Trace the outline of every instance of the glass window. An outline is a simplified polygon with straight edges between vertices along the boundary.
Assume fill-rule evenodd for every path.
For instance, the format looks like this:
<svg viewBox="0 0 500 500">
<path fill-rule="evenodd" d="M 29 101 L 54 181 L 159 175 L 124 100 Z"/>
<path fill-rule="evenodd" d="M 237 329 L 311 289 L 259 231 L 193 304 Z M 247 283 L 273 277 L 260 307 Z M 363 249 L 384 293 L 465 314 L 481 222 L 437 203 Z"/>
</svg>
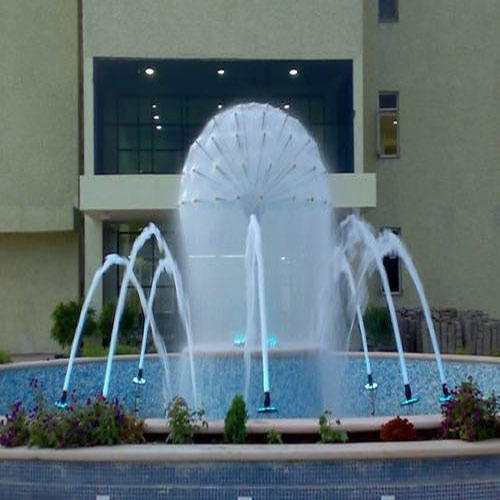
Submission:
<svg viewBox="0 0 500 500">
<path fill-rule="evenodd" d="M 392 294 L 401 294 L 401 269 L 400 260 L 398 256 L 389 254 L 383 258 L 383 264 L 388 277 L 389 285 Z M 399 236 L 401 232 L 400 228 L 394 227 L 388 228 L 383 228 L 391 231 L 395 234 Z"/>
<path fill-rule="evenodd" d="M 379 103 L 377 117 L 377 129 L 378 143 L 377 148 L 378 156 L 382 158 L 395 158 L 399 157 L 399 117 L 398 92 L 379 92 Z"/>
<path fill-rule="evenodd" d="M 379 22 L 394 22 L 398 21 L 398 0 L 378 0 L 378 18 Z"/>
<path fill-rule="evenodd" d="M 352 112 L 352 60 L 301 61 L 298 75 L 289 75 L 291 61 L 250 60 L 242 61 L 160 60 L 151 62 L 155 68 L 154 76 L 144 76 L 145 61 L 130 59 L 105 59 L 97 58 L 94 63 L 95 121 L 95 174 L 179 174 L 189 148 L 208 121 L 218 112 L 236 103 L 255 102 L 267 102 L 284 110 L 298 119 L 318 141 L 326 163 L 336 172 L 354 172 Z M 217 74 L 217 68 L 226 68 L 223 76 Z"/>
</svg>

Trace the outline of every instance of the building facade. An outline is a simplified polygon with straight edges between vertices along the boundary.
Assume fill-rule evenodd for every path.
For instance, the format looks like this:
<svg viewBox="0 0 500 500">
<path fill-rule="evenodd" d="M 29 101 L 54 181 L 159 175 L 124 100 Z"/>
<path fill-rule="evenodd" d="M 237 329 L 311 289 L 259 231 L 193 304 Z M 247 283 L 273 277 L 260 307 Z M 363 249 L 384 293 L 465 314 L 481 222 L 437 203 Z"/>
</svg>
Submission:
<svg viewBox="0 0 500 500">
<path fill-rule="evenodd" d="M 234 102 L 263 99 L 300 117 L 321 145 L 329 167 L 333 201 L 341 213 L 358 210 L 377 228 L 390 227 L 400 231 L 416 262 L 433 308 L 478 309 L 498 318 L 500 312 L 496 283 L 500 274 L 500 176 L 497 115 L 500 41 L 497 33 L 500 5 L 494 0 L 473 3 L 462 0 L 429 1 L 321 0 L 308 1 L 170 0 L 47 0 L 43 2 L 5 0 L 0 7 L 0 80 L 2 121 L 0 139 L 0 312 L 0 347 L 15 353 L 52 352 L 57 348 L 50 338 L 50 314 L 56 303 L 81 297 L 105 254 L 114 250 L 126 255 L 137 230 L 151 219 L 159 223 L 172 240 L 180 172 L 186 150 L 208 117 Z M 417 307 L 417 297 L 404 272 L 395 286 L 397 306 Z M 96 296 L 96 308 L 115 297 L 119 276 L 110 274 Z M 165 282 L 159 313 L 168 329 L 174 309 L 168 305 L 173 286 Z M 146 285 L 156 258 L 152 248 L 142 256 L 139 275 Z"/>
</svg>

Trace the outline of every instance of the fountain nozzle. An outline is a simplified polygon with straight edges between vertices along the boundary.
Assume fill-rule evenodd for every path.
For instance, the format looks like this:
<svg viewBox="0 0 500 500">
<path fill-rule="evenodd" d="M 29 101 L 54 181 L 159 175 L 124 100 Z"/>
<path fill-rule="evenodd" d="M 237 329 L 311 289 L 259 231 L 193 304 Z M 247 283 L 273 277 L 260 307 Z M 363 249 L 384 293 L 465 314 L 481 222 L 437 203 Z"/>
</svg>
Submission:
<svg viewBox="0 0 500 500">
<path fill-rule="evenodd" d="M 378 384 L 373 381 L 373 377 L 371 373 L 367 375 L 367 384 L 365 384 L 365 389 L 370 392 L 373 392 L 377 390 L 378 386 Z"/>
<path fill-rule="evenodd" d="M 143 376 L 143 370 L 141 367 L 138 371 L 138 374 L 132 380 L 134 384 L 139 385 L 143 385 L 146 383 L 146 379 Z"/>
<path fill-rule="evenodd" d="M 273 413 L 277 412 L 277 408 L 276 407 L 271 405 L 270 391 L 266 391 L 265 393 L 264 391 L 264 403 L 262 407 L 258 408 L 258 413 Z"/>
<path fill-rule="evenodd" d="M 442 390 L 443 394 L 444 395 L 439 398 L 440 403 L 444 404 L 449 402 L 453 397 L 451 393 L 449 391 L 448 387 L 446 383 L 443 383 L 442 386 Z"/>
<path fill-rule="evenodd" d="M 404 385 L 405 393 L 405 399 L 401 402 L 401 406 L 407 406 L 416 403 L 420 400 L 419 396 L 412 396 L 412 392 L 411 389 L 410 384 L 406 384 Z"/>
<path fill-rule="evenodd" d="M 63 391 L 61 398 L 54 403 L 56 407 L 60 409 L 64 409 L 67 408 L 68 404 L 67 399 L 67 392 L 68 391 L 64 390 Z"/>
</svg>

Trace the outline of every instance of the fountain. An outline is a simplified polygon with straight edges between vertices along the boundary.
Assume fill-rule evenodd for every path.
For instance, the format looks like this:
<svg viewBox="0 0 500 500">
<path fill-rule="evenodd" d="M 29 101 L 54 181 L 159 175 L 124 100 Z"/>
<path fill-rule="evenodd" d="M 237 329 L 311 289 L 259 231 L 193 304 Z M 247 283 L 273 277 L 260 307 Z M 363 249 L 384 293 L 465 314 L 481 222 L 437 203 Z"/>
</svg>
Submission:
<svg viewBox="0 0 500 500">
<path fill-rule="evenodd" d="M 345 351 L 356 320 L 359 328 L 367 377 L 366 391 L 374 394 L 379 384 L 374 381 L 363 320 L 368 278 L 376 268 L 380 276 L 396 342 L 404 392 L 403 406 L 411 405 L 419 401 L 412 391 L 394 306 L 382 258 L 396 252 L 408 269 L 420 298 L 436 358 L 444 402 L 450 397 L 429 309 L 418 274 L 405 247 L 395 235 L 385 231 L 377 238 L 367 223 L 352 214 L 337 227 L 331 202 L 328 174 L 316 143 L 300 123 L 285 112 L 267 105 L 252 103 L 235 106 L 220 113 L 211 120 L 191 147 L 183 168 L 179 204 L 182 251 L 178 266 L 158 229 L 150 223 L 136 240 L 129 257 L 110 256 L 96 273 L 84 304 L 72 348 L 62 394 L 58 404 L 64 406 L 87 309 L 98 282 L 110 265 L 124 265 L 125 269 L 115 314 L 102 394 L 108 396 L 114 354 L 129 281 L 137 289 L 145 319 L 138 371 L 134 381 L 138 386 L 145 385 L 144 362 L 149 329 L 162 361 L 164 400 L 173 396 L 172 377 L 165 345 L 157 330 L 152 310 L 159 278 L 164 271 L 174 278 L 177 303 L 185 335 L 190 384 L 186 397 L 195 404 L 211 399 L 210 388 L 199 389 L 196 362 L 205 355 L 237 355 L 244 367 L 239 385 L 247 401 L 255 375 L 256 355 L 260 358 L 262 386 L 262 404 L 257 411 L 263 413 L 276 412 L 279 406 L 271 397 L 272 389 L 285 381 L 272 378 L 273 355 L 300 352 L 314 352 L 318 361 L 314 377 L 320 382 L 319 407 L 335 407 L 340 413 L 343 403 L 338 392 L 345 362 Z M 134 275 L 134 263 L 142 247 L 149 238 L 154 238 L 162 256 L 152 280 L 150 296 L 146 299 Z M 347 292 L 342 285 L 344 278 L 347 283 Z M 325 352 L 336 354 L 325 358 Z"/>
</svg>

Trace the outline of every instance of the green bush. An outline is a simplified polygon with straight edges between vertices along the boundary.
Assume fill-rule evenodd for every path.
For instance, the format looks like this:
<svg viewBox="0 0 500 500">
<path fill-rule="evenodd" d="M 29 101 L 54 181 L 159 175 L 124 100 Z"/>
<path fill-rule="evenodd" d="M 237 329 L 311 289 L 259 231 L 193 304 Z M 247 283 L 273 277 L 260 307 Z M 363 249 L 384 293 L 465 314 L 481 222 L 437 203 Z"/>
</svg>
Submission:
<svg viewBox="0 0 500 500">
<path fill-rule="evenodd" d="M 8 447 L 24 445 L 35 446 L 42 448 L 67 448 L 103 445 L 130 444 L 144 442 L 144 422 L 133 415 L 126 412 L 122 404 L 116 399 L 109 401 L 101 397 L 94 400 L 88 399 L 85 404 L 78 404 L 73 393 L 71 406 L 64 410 L 58 410 L 51 405 L 47 405 L 41 395 L 37 380 L 33 378 L 31 385 L 35 392 L 36 408 L 29 414 L 23 409 L 20 402 L 15 404 L 5 424 L 0 424 L 0 445 Z"/>
<path fill-rule="evenodd" d="M 390 345 L 392 341 L 392 329 L 389 312 L 386 307 L 368 307 L 363 318 L 365 327 L 367 334 L 368 342 L 375 347 L 384 347 Z"/>
<path fill-rule="evenodd" d="M 132 346 L 138 345 L 139 315 L 135 307 L 129 304 L 126 304 L 121 317 L 119 331 L 119 339 L 121 344 L 126 344 Z M 108 302 L 103 307 L 98 322 L 99 331 L 101 336 L 103 346 L 108 347 L 110 343 L 116 305 L 112 302 Z"/>
<path fill-rule="evenodd" d="M 482 393 L 474 381 L 472 377 L 468 377 L 460 386 L 451 391 L 453 398 L 447 403 L 442 405 L 442 413 L 443 419 L 441 428 L 443 437 L 452 438 L 456 438 L 468 441 L 474 441 L 494 438 L 498 433 L 500 429 L 500 423 L 497 415 L 500 405 L 493 391 L 489 398 L 484 398 Z"/>
<path fill-rule="evenodd" d="M 186 401 L 181 396 L 175 396 L 169 404 L 167 408 L 167 415 L 170 431 L 167 441 L 176 444 L 192 444 L 194 441 L 194 434 L 201 426 L 208 427 L 207 423 L 204 419 L 204 409 L 193 410 L 189 407 Z"/>
<path fill-rule="evenodd" d="M 282 436 L 279 432 L 274 429 L 272 429 L 266 434 L 266 438 L 267 444 L 283 444 Z"/>
<path fill-rule="evenodd" d="M 109 349 L 108 347 L 103 347 L 99 341 L 86 341 L 83 346 L 81 356 L 84 357 L 104 357 L 108 355 Z M 123 355 L 136 354 L 140 352 L 140 348 L 123 344 L 117 344 L 115 352 L 116 355 Z"/>
<path fill-rule="evenodd" d="M 348 437 L 346 433 L 342 430 L 333 428 L 334 423 L 338 426 L 342 425 L 339 419 L 334 420 L 330 411 L 324 411 L 319 418 L 319 425 L 320 441 L 323 443 L 335 443 L 339 442 L 343 443 L 348 441 Z"/>
<path fill-rule="evenodd" d="M 59 344 L 62 348 L 71 345 L 78 322 L 81 310 L 82 304 L 74 301 L 70 301 L 66 303 L 61 302 L 57 305 L 52 313 L 53 324 L 51 330 L 51 335 Z M 95 311 L 91 308 L 89 308 L 82 334 L 86 336 L 91 336 L 96 332 Z"/>
<path fill-rule="evenodd" d="M 0 349 L 0 364 L 4 364 L 11 363 L 12 361 L 10 356 L 8 352 Z"/>
<path fill-rule="evenodd" d="M 246 423 L 248 416 L 244 399 L 242 395 L 236 395 L 233 399 L 224 421 L 224 436 L 226 441 L 230 443 L 244 443 L 247 435 L 246 427 Z"/>
</svg>

